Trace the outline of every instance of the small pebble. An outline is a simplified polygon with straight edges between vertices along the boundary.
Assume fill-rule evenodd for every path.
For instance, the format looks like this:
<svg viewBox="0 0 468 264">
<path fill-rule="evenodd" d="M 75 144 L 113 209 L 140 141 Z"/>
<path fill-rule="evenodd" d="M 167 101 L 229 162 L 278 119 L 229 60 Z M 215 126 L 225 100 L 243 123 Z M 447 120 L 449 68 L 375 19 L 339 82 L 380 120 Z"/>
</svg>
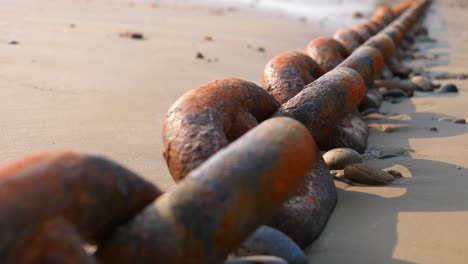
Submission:
<svg viewBox="0 0 468 264">
<path fill-rule="evenodd" d="M 382 94 L 384 98 L 389 98 L 387 97 L 396 98 L 406 97 L 407 95 L 407 93 L 401 89 L 397 88 L 393 88 L 386 91 Z"/>
<path fill-rule="evenodd" d="M 417 26 L 413 29 L 414 35 L 419 36 L 421 35 L 426 36 L 428 35 L 428 31 L 426 27 L 421 25 L 419 26 Z"/>
<path fill-rule="evenodd" d="M 457 119 L 453 121 L 454 123 L 459 124 L 466 124 L 466 120 L 462 118 L 458 119 Z"/>
<path fill-rule="evenodd" d="M 394 176 L 394 178 L 402 178 L 403 176 L 399 171 L 392 169 L 386 169 L 388 170 L 383 170 L 386 172 Z"/>
<path fill-rule="evenodd" d="M 330 173 L 335 176 L 338 177 L 343 177 L 344 175 L 344 171 L 342 170 L 331 170 Z"/>
<path fill-rule="evenodd" d="M 344 169 L 347 165 L 358 163 L 362 163 L 362 158 L 360 154 L 354 150 L 353 149 L 345 148 L 338 148 L 330 150 L 323 155 L 324 160 L 330 170 L 340 170 Z"/>
<path fill-rule="evenodd" d="M 198 59 L 204 59 L 204 55 L 200 52 L 197 52 L 196 57 Z"/>
<path fill-rule="evenodd" d="M 430 80 L 427 78 L 423 76 L 415 76 L 411 78 L 411 82 L 412 82 L 418 86 L 422 91 L 433 91 L 433 86 Z"/>
<path fill-rule="evenodd" d="M 387 153 L 382 155 L 381 155 L 377 158 L 380 159 L 386 159 L 398 157 L 401 157 L 402 155 L 398 153 Z"/>
<path fill-rule="evenodd" d="M 440 117 L 442 118 L 438 118 L 437 121 L 442 122 L 454 122 L 454 119 L 449 117 Z"/>
<path fill-rule="evenodd" d="M 260 47 L 257 48 L 257 51 L 261 52 L 265 52 L 265 48 L 260 46 Z"/>
<path fill-rule="evenodd" d="M 463 169 L 461 167 L 457 167 L 458 171 L 459 170 Z"/>
<path fill-rule="evenodd" d="M 18 45 L 19 43 L 19 42 L 15 40 L 12 40 L 7 43 L 10 45 Z"/>
<path fill-rule="evenodd" d="M 395 179 L 394 176 L 382 170 L 371 167 L 365 164 L 353 164 L 348 166 L 344 170 L 344 177 L 349 180 L 357 183 L 369 185 L 381 185 L 390 183 Z"/>
<path fill-rule="evenodd" d="M 429 131 L 433 131 L 436 132 L 439 130 L 435 127 L 431 127 L 430 126 Z"/>
<path fill-rule="evenodd" d="M 213 41 L 214 40 L 212 36 L 206 35 L 202 38 L 206 41 Z"/>
<path fill-rule="evenodd" d="M 69 25 L 70 28 L 75 28 L 76 26 L 76 25 L 72 23 L 70 24 Z"/>
<path fill-rule="evenodd" d="M 137 40 L 143 40 L 144 38 L 144 37 L 143 33 L 138 32 L 134 32 L 126 31 L 127 32 L 119 33 L 120 37 L 125 38 L 129 38 Z"/>
<path fill-rule="evenodd" d="M 352 13 L 352 17 L 356 19 L 363 18 L 363 14 L 359 11 L 356 11 Z"/>
<path fill-rule="evenodd" d="M 443 86 L 438 90 L 438 93 L 457 93 L 458 91 L 458 89 L 456 85 L 452 84 L 448 84 Z"/>
<path fill-rule="evenodd" d="M 394 127 L 385 126 L 384 128 L 383 126 L 382 132 L 387 133 L 392 133 L 396 131 L 396 128 Z"/>
</svg>

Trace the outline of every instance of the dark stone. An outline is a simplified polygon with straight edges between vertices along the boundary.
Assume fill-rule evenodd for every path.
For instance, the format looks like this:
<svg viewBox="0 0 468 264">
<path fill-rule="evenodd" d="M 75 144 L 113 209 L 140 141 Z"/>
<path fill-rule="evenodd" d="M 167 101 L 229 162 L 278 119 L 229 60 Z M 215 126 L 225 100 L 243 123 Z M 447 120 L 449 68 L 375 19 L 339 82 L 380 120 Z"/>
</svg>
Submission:
<svg viewBox="0 0 468 264">
<path fill-rule="evenodd" d="M 345 168 L 346 166 L 357 163 L 362 163 L 362 159 L 360 154 L 354 150 L 353 149 L 345 148 L 337 148 L 331 150 L 327 152 L 323 155 L 324 160 L 330 170 L 340 170 Z"/>
<path fill-rule="evenodd" d="M 454 122 L 454 123 L 461 124 L 466 124 L 466 120 L 462 118 L 458 119 L 457 118 Z"/>
<path fill-rule="evenodd" d="M 378 159 L 386 159 L 398 157 L 400 157 L 403 155 L 396 153 L 387 153 L 385 154 L 384 154 L 378 157 Z"/>
<path fill-rule="evenodd" d="M 452 84 L 448 84 L 443 86 L 438 90 L 438 93 L 458 93 L 458 89 L 456 85 Z"/>
<path fill-rule="evenodd" d="M 430 80 L 427 78 L 423 76 L 415 76 L 411 78 L 411 82 L 412 82 L 418 86 L 420 90 L 425 91 L 433 91 L 433 86 Z"/>
<path fill-rule="evenodd" d="M 307 258 L 301 248 L 287 236 L 281 232 L 269 226 L 261 226 L 232 254 L 237 257 L 242 257 L 258 255 L 268 255 L 278 257 L 284 259 L 287 263 L 294 264 L 307 264 Z"/>
<path fill-rule="evenodd" d="M 438 118 L 437 121 L 442 122 L 454 122 L 454 119 L 449 117 L 440 117 L 442 118 Z"/>
<path fill-rule="evenodd" d="M 19 42 L 15 40 L 12 40 L 7 43 L 10 45 L 18 45 L 19 43 Z"/>
<path fill-rule="evenodd" d="M 431 127 L 430 129 L 429 127 L 429 131 L 437 132 L 439 130 L 435 127 Z"/>
<path fill-rule="evenodd" d="M 398 88 L 393 88 L 388 90 L 383 93 L 383 97 L 386 99 L 390 97 L 392 98 L 396 98 L 407 97 L 407 93 L 403 90 Z"/>
<path fill-rule="evenodd" d="M 204 55 L 200 52 L 197 52 L 196 57 L 198 59 L 204 59 Z"/>
<path fill-rule="evenodd" d="M 352 17 L 356 19 L 363 18 L 363 16 L 362 12 L 358 11 L 356 11 L 352 13 Z"/>
</svg>

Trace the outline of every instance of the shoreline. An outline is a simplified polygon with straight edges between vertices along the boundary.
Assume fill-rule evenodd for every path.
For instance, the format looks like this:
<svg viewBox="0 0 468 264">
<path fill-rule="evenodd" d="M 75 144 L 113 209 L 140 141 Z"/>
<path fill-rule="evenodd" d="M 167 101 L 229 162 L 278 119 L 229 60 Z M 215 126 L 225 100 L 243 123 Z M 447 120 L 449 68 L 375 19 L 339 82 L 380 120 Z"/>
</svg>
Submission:
<svg viewBox="0 0 468 264">
<path fill-rule="evenodd" d="M 0 55 L 2 96 L 9 99 L 0 106 L 2 152 L 0 158 L 3 163 L 43 150 L 71 148 L 104 155 L 132 169 L 165 191 L 174 185 L 162 156 L 161 128 L 167 109 L 185 92 L 211 80 L 232 77 L 237 77 L 259 84 L 263 68 L 270 59 L 284 51 L 303 50 L 309 41 L 321 35 L 330 35 L 337 28 L 323 27 L 312 21 L 307 22 L 242 10 L 218 12 L 209 7 L 183 8 L 143 5 L 110 5 L 106 3 L 79 1 L 64 1 L 60 3 L 37 3 L 32 0 L 20 0 L 1 7 L 0 12 L 4 17 L 3 35 L 0 39 L 6 52 Z M 403 156 L 387 160 L 371 159 L 365 162 L 378 168 L 396 167 L 405 177 L 385 187 L 347 186 L 338 182 L 339 203 L 323 233 L 306 251 L 311 262 L 384 263 L 432 263 L 449 262 L 462 263 L 466 257 L 463 246 L 468 240 L 468 232 L 464 226 L 468 216 L 464 203 L 467 197 L 464 186 L 468 184 L 468 161 L 464 158 L 468 153 L 468 126 L 436 121 L 441 115 L 466 119 L 467 81 L 445 80 L 441 84 L 453 82 L 461 89 L 457 96 L 416 96 L 396 104 L 384 103 L 380 111 L 386 113 L 367 119 L 372 126 L 368 146 L 378 150 L 412 149 Z M 466 68 L 468 32 L 464 27 L 463 11 L 438 2 L 429 14 L 429 33 L 439 42 L 421 46 L 421 53 L 439 54 L 436 67 L 424 66 L 429 69 L 444 71 L 462 71 Z M 142 32 L 145 40 L 136 40 L 118 37 L 127 30 Z M 391 135 L 378 129 L 384 124 L 398 127 Z M 17 40 L 19 45 L 7 45 L 10 40 Z M 17 21 L 18 15 L 26 17 L 26 21 Z M 438 132 L 428 131 L 429 127 L 438 127 Z M 203 53 L 203 59 L 196 58 L 198 52 Z M 428 59 L 421 64 L 434 63 Z"/>
</svg>

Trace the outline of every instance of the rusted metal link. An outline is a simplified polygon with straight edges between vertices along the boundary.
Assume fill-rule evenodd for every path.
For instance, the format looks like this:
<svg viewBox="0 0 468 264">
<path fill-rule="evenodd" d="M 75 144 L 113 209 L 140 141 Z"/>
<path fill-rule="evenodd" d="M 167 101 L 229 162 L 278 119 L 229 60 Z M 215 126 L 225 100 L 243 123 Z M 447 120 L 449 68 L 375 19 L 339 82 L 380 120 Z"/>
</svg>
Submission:
<svg viewBox="0 0 468 264">
<path fill-rule="evenodd" d="M 340 42 L 333 38 L 329 37 L 319 37 L 310 42 L 306 48 L 306 54 L 310 56 L 313 59 L 327 72 L 332 70 L 349 56 L 349 52 L 347 50 Z"/>
<path fill-rule="evenodd" d="M 333 38 L 337 40 L 345 47 L 349 54 L 350 54 L 356 50 L 364 41 L 359 34 L 351 29 L 340 29 L 334 34 Z"/>
<path fill-rule="evenodd" d="M 260 122 L 270 117 L 280 106 L 273 96 L 253 83 L 234 78 L 222 80 L 213 81 L 188 92 L 176 101 L 167 114 L 162 133 L 164 148 L 164 156 L 172 176 L 177 183 L 187 174 L 198 166 L 219 150 L 254 127 Z"/>
<path fill-rule="evenodd" d="M 297 52 L 285 52 L 273 58 L 266 66 L 263 73 L 262 81 L 262 85 L 264 89 L 274 96 L 277 101 L 281 103 L 284 103 L 298 93 L 308 84 L 325 74 L 325 70 L 309 56 L 303 53 Z"/>
<path fill-rule="evenodd" d="M 372 47 L 378 50 L 384 58 L 385 59 L 389 58 L 393 53 L 395 49 L 395 46 L 393 40 L 385 34 L 379 33 L 368 40 L 362 45 Z"/>
<path fill-rule="evenodd" d="M 131 218 L 161 193 L 156 187 L 142 179 L 132 172 L 115 163 L 101 157 L 67 151 L 63 152 L 50 152 L 31 156 L 0 168 L 0 234 L 0 257 L 4 255 L 23 231 L 34 232 L 29 229 L 52 217 L 60 216 L 67 220 L 77 231 L 80 236 L 90 243 L 95 243 L 103 240 L 115 227 Z"/>
<path fill-rule="evenodd" d="M 316 153 L 320 157 L 309 172 L 304 182 L 295 192 L 293 197 L 284 203 L 277 214 L 268 224 L 283 232 L 287 235 L 302 248 L 304 248 L 312 243 L 320 234 L 325 227 L 327 222 L 337 203 L 337 194 L 332 175 L 321 157 L 321 152 Z"/>
<path fill-rule="evenodd" d="M 359 73 L 366 84 L 368 84 L 379 77 L 383 68 L 384 63 L 384 59 L 381 53 L 376 49 L 370 46 L 361 46 L 339 65 L 337 67 L 347 67 L 353 69 Z"/>
<path fill-rule="evenodd" d="M 336 126 L 341 120 L 354 110 L 365 94 L 366 88 L 363 80 L 359 73 L 352 69 L 347 67 L 337 67 L 312 83 L 305 87 L 301 92 L 284 104 L 275 115 L 284 115 L 291 116 L 305 125 L 314 137 L 320 149 L 324 150 L 329 149 L 334 147 L 332 143 Z"/>
<path fill-rule="evenodd" d="M 48 219 L 34 226 L 26 228 L 17 234 L 17 238 L 9 246 L 8 252 L 3 252 L 0 256 L 1 263 L 7 264 L 36 263 L 59 264 L 65 263 L 88 264 L 92 264 L 97 263 L 92 256 L 87 254 L 83 247 L 84 243 L 76 232 L 73 226 L 61 217 L 57 217 Z"/>
<path fill-rule="evenodd" d="M 98 248 L 96 256 L 100 263 L 154 263 L 155 259 L 162 263 L 220 263 L 230 252 L 234 250 L 261 224 L 267 222 L 281 205 L 285 201 L 291 196 L 296 188 L 301 184 L 312 167 L 321 157 L 311 135 L 305 127 L 293 119 L 281 117 L 268 119 L 214 155 L 192 172 L 171 191 L 163 195 L 127 224 L 123 226 Z"/>
<path fill-rule="evenodd" d="M 378 8 L 371 19 L 350 29 L 337 31 L 334 36 L 315 39 L 307 46 L 306 53 L 292 52 L 279 55 L 267 65 L 263 80 L 265 88 L 275 96 L 252 83 L 236 79 L 229 79 L 208 83 L 182 96 L 170 109 L 163 128 L 164 156 L 174 179 L 181 182 L 165 194 L 132 172 L 113 162 L 100 157 L 67 151 L 46 153 L 32 156 L 0 168 L 0 263 L 97 263 L 152 263 L 221 263 L 233 251 L 260 225 L 269 224 L 286 234 L 302 247 L 307 246 L 321 233 L 336 204 L 336 191 L 330 173 L 321 156 L 319 148 L 324 150 L 339 146 L 348 146 L 362 151 L 367 137 L 367 126 L 355 109 L 366 93 L 366 85 L 377 78 L 384 64 L 384 59 L 388 59 L 427 5 L 426 0 L 410 0 L 396 6 Z M 82 248 L 83 242 L 98 243 L 98 251 L 91 257 Z"/>
</svg>

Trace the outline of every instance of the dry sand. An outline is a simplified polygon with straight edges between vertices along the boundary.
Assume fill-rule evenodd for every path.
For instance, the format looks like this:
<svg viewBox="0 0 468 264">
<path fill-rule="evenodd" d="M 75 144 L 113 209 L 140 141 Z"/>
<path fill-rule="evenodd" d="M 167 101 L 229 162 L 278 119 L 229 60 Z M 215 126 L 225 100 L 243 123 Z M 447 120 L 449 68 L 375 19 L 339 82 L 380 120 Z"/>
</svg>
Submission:
<svg viewBox="0 0 468 264">
<path fill-rule="evenodd" d="M 162 156 L 161 129 L 167 110 L 183 93 L 211 80 L 236 77 L 259 83 L 263 68 L 273 56 L 287 50 L 302 50 L 310 40 L 319 35 L 320 31 L 299 21 L 258 14 L 248 10 L 241 12 L 234 10 L 222 12 L 206 8 L 169 8 L 151 5 L 148 1 L 131 4 L 127 1 L 102 1 L 66 0 L 56 1 L 13 0 L 0 3 L 0 44 L 3 50 L 0 54 L 0 95 L 3 101 L 0 105 L 0 162 L 6 162 L 38 151 L 70 148 L 104 155 L 122 163 L 154 182 L 164 190 L 174 184 Z M 142 32 L 147 40 L 136 40 L 120 38 L 119 33 L 127 30 Z M 195 59 L 197 52 L 203 52 L 205 60 Z M 10 40 L 17 40 L 19 45 L 7 45 Z M 204 41 L 206 35 L 212 36 L 213 41 Z M 258 52 L 258 47 L 263 47 L 265 52 Z"/>
<path fill-rule="evenodd" d="M 250 10 L 217 12 L 204 8 L 169 8 L 141 3 L 131 4 L 127 1 L 100 1 L 66 0 L 57 1 L 11 0 L 0 4 L 0 44 L 3 51 L 0 55 L 0 95 L 3 101 L 0 105 L 0 162 L 5 162 L 42 150 L 71 148 L 105 155 L 128 166 L 166 190 L 173 184 L 161 155 L 161 128 L 167 108 L 183 93 L 213 79 L 237 77 L 258 83 L 264 66 L 274 55 L 287 50 L 302 50 L 310 40 L 330 30 L 299 21 L 254 13 Z M 468 212 L 466 187 L 468 183 L 468 126 L 432 120 L 441 116 L 467 118 L 468 81 L 454 81 L 462 92 L 456 96 L 420 95 L 399 104 L 384 104 L 382 109 L 387 115 L 370 119 L 374 127 L 380 124 L 394 124 L 401 127 L 391 134 L 372 129 L 368 145 L 374 149 L 392 152 L 407 148 L 410 156 L 383 160 L 372 159 L 367 162 L 379 168 L 396 167 L 406 176 L 387 187 L 358 187 L 339 184 L 339 204 L 322 236 L 307 251 L 312 263 L 465 263 L 468 255 L 465 249 L 468 242 Z M 440 41 L 424 45 L 423 53 L 440 54 L 439 60 L 423 61 L 436 71 L 468 72 L 468 48 L 467 9 L 458 9 L 455 0 L 441 2 L 429 13 L 430 33 Z M 142 31 L 147 39 L 140 41 L 118 37 L 118 33 L 126 30 Z M 194 59 L 197 52 L 205 54 L 205 60 Z M 213 36 L 213 41 L 202 40 L 205 35 Z M 19 45 L 7 45 L 10 40 L 17 40 Z M 438 127 L 438 132 L 428 131 L 428 127 Z M 264 47 L 266 52 L 258 52 L 257 47 Z"/>
</svg>

